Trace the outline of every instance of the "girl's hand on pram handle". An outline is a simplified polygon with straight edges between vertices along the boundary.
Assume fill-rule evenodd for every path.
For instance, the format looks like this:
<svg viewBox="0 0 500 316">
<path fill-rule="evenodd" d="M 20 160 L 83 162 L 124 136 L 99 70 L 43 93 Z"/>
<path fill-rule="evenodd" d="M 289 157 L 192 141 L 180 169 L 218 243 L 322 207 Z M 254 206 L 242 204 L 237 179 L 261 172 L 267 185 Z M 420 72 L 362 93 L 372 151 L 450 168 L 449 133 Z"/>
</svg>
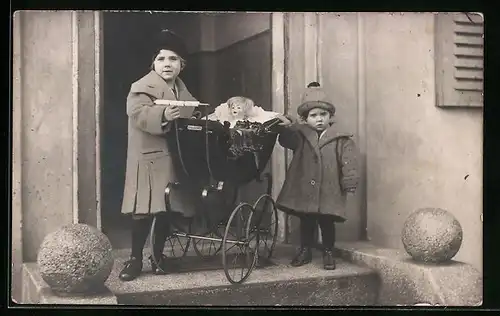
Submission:
<svg viewBox="0 0 500 316">
<path fill-rule="evenodd" d="M 180 112 L 177 106 L 167 105 L 164 111 L 164 116 L 165 120 L 170 121 L 172 121 L 180 117 Z"/>
<path fill-rule="evenodd" d="M 201 119 L 202 115 L 203 114 L 199 111 L 194 111 L 192 117 L 192 119 Z"/>
</svg>

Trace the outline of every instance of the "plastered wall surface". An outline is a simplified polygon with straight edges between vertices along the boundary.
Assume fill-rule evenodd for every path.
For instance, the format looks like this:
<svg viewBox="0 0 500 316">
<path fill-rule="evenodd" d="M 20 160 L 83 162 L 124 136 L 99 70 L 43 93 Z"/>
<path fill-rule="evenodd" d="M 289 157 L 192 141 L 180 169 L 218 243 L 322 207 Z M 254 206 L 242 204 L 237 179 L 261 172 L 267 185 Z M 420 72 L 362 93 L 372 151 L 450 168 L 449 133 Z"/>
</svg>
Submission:
<svg viewBox="0 0 500 316">
<path fill-rule="evenodd" d="M 73 125 L 72 58 L 71 12 L 47 12 L 27 11 L 23 13 L 21 28 L 21 87 L 22 135 L 21 139 L 23 176 L 22 193 L 23 261 L 35 261 L 38 248 L 44 237 L 61 226 L 72 222 L 73 197 L 72 192 L 73 170 L 72 166 L 73 156 L 73 145 L 72 141 Z"/>
<path fill-rule="evenodd" d="M 460 222 L 464 231 L 462 247 L 454 259 L 468 262 L 482 272 L 482 224 L 480 218 L 482 211 L 482 111 L 477 109 L 443 109 L 435 107 L 434 50 L 434 18 L 432 14 L 407 13 L 390 15 L 373 13 L 365 15 L 366 47 L 367 178 L 368 184 L 367 200 L 368 210 L 368 234 L 372 242 L 385 247 L 402 248 L 401 231 L 404 221 L 411 212 L 421 207 L 439 207 L 450 211 Z"/>
</svg>

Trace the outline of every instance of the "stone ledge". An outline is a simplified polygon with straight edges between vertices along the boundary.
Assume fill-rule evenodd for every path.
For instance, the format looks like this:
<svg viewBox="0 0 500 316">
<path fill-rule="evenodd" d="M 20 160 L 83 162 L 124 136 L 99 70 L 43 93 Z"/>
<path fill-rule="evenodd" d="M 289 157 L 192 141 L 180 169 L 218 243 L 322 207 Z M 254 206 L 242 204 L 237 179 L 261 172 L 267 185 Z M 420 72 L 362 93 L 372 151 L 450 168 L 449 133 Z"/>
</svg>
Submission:
<svg viewBox="0 0 500 316">
<path fill-rule="evenodd" d="M 439 265 L 423 264 L 415 262 L 404 250 L 381 248 L 366 242 L 337 242 L 337 250 L 341 257 L 354 263 L 366 266 L 376 271 L 379 275 L 382 282 L 378 300 L 379 304 L 384 306 L 413 305 L 421 303 L 443 306 L 481 306 L 483 298 L 483 289 L 482 274 L 470 265 L 461 262 L 455 261 Z"/>
<path fill-rule="evenodd" d="M 92 305 L 114 305 L 118 304 L 116 296 L 109 290 L 105 293 L 99 295 L 77 296 L 59 296 L 53 293 L 49 286 L 40 276 L 38 267 L 36 263 L 24 263 L 22 271 L 22 281 L 23 285 L 22 298 L 22 304 L 52 304 L 75 305 L 87 304 Z"/>
<path fill-rule="evenodd" d="M 378 287 L 378 278 L 375 274 L 365 275 L 339 276 L 308 278 L 289 280 L 284 279 L 270 282 L 250 282 L 239 285 L 231 285 L 212 287 L 188 288 L 181 290 L 169 290 L 149 292 L 141 292 L 118 295 L 120 304 L 131 305 L 141 305 L 152 306 L 156 305 L 171 306 L 258 306 L 368 306 L 375 305 Z M 163 282 L 169 282 L 165 278 Z"/>
<path fill-rule="evenodd" d="M 369 306 L 375 304 L 380 283 L 379 277 L 371 269 L 358 266 L 342 260 L 338 260 L 338 268 L 332 272 L 322 269 L 321 252 L 315 251 L 313 263 L 302 267 L 294 268 L 288 264 L 295 250 L 293 246 L 279 245 L 276 249 L 276 259 L 274 265 L 256 269 L 245 283 L 240 285 L 230 285 L 221 267 L 216 269 L 191 271 L 192 266 L 179 272 L 161 276 L 153 275 L 148 271 L 149 264 L 145 258 L 145 270 L 143 275 L 132 282 L 122 282 L 118 280 L 118 274 L 130 251 L 115 251 L 115 265 L 112 273 L 106 282 L 106 286 L 111 291 L 108 295 L 80 297 L 62 297 L 54 295 L 48 286 L 39 275 L 36 263 L 27 263 L 23 265 L 23 304 L 59 304 L 72 305 L 76 304 L 107 305 L 111 304 L 142 305 L 241 306 L 304 305 L 329 306 Z"/>
<path fill-rule="evenodd" d="M 313 263 L 300 267 L 290 267 L 289 262 L 296 250 L 294 246 L 280 244 L 276 247 L 273 259 L 274 265 L 255 269 L 247 280 L 242 285 L 231 285 L 225 276 L 222 266 L 222 262 L 218 264 L 218 268 L 207 269 L 201 258 L 194 258 L 205 269 L 198 269 L 195 265 L 174 273 L 160 276 L 151 274 L 149 262 L 144 257 L 144 274 L 135 280 L 128 282 L 122 282 L 118 280 L 118 274 L 129 254 L 128 250 L 115 251 L 115 266 L 106 284 L 117 296 L 119 304 L 147 305 L 232 306 L 271 306 L 275 305 L 288 306 L 306 305 L 321 306 L 361 306 L 374 305 L 380 283 L 378 276 L 370 269 L 358 266 L 342 260 L 338 261 L 336 271 L 327 271 L 322 268 L 322 254 L 315 250 Z"/>
</svg>

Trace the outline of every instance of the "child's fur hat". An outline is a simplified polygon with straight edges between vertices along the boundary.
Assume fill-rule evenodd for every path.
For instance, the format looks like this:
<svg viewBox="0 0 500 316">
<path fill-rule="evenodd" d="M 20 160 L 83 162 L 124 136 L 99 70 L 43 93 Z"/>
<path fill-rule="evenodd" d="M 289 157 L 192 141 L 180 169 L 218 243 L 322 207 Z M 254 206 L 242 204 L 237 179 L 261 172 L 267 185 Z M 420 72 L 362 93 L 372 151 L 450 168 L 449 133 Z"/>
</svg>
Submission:
<svg viewBox="0 0 500 316">
<path fill-rule="evenodd" d="M 302 103 L 297 109 L 298 116 L 305 117 L 310 110 L 314 108 L 321 108 L 330 112 L 332 117 L 335 113 L 336 109 L 318 82 L 309 83 L 305 92 L 302 96 Z"/>
</svg>

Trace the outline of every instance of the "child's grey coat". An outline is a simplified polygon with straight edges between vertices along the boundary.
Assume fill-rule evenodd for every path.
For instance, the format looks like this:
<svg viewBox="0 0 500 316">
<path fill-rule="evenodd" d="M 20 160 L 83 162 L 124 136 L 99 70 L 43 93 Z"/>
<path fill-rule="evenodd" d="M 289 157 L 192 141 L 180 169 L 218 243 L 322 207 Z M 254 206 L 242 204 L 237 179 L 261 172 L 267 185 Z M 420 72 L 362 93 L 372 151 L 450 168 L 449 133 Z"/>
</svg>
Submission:
<svg viewBox="0 0 500 316">
<path fill-rule="evenodd" d="M 346 192 L 355 190 L 358 182 L 357 161 L 357 149 L 351 135 L 337 131 L 334 125 L 330 126 L 319 140 L 317 132 L 307 125 L 295 123 L 283 131 L 279 137 L 279 142 L 283 147 L 293 150 L 293 158 L 288 169 L 286 179 L 277 200 L 277 206 L 285 212 L 294 213 L 309 213 L 335 215 L 341 221 L 346 221 Z M 340 158 L 337 162 L 337 150 Z"/>
<path fill-rule="evenodd" d="M 176 181 L 176 173 L 172 165 L 171 154 L 168 148 L 164 134 L 171 128 L 172 122 L 162 128 L 162 117 L 166 105 L 155 105 L 154 100 L 159 99 L 176 100 L 175 96 L 164 80 L 156 72 L 152 71 L 132 84 L 127 99 L 128 131 L 128 141 L 126 171 L 124 194 L 121 211 L 125 214 L 144 215 L 152 214 L 166 210 L 165 204 L 164 193 L 168 183 Z M 188 101 L 196 101 L 181 80 L 177 79 L 176 84 L 178 91 L 179 100 Z M 186 197 L 177 202 L 171 201 L 172 205 L 182 205 L 182 210 L 177 211 L 194 212 L 192 203 L 188 203 L 193 200 Z"/>
</svg>

